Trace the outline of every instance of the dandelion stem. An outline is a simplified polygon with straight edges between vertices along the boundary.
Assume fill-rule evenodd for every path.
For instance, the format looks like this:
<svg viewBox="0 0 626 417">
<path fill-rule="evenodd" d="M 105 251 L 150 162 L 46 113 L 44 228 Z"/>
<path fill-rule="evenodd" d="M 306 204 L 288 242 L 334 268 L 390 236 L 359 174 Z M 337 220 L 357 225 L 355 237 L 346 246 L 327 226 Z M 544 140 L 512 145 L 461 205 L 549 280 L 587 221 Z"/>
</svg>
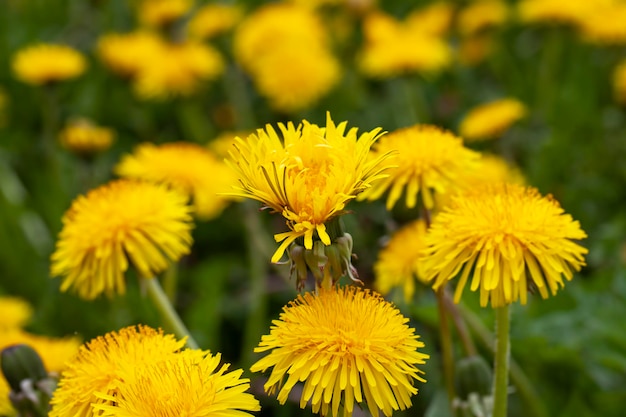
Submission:
<svg viewBox="0 0 626 417">
<path fill-rule="evenodd" d="M 441 344 L 444 381 L 448 395 L 450 405 L 455 398 L 454 379 L 454 357 L 452 347 L 451 333 L 449 327 L 445 303 L 445 285 L 436 291 L 439 319 L 440 342 Z"/>
<path fill-rule="evenodd" d="M 457 305 L 453 301 L 450 294 L 444 293 L 445 298 L 444 299 L 446 308 L 450 313 L 452 319 L 458 334 L 467 356 L 469 357 L 477 355 L 477 351 L 461 312 Z"/>
<path fill-rule="evenodd" d="M 496 338 L 494 366 L 494 383 L 493 390 L 494 402 L 493 417 L 506 417 L 507 413 L 508 385 L 509 364 L 510 356 L 510 317 L 509 304 L 503 306 L 495 309 L 496 315 Z"/>
<path fill-rule="evenodd" d="M 146 283 L 149 297 L 159 312 L 165 327 L 174 332 L 175 335 L 180 338 L 187 337 L 186 343 L 189 348 L 194 349 L 199 349 L 198 345 L 174 308 L 162 288 L 157 278 L 150 278 L 142 280 Z"/>
</svg>

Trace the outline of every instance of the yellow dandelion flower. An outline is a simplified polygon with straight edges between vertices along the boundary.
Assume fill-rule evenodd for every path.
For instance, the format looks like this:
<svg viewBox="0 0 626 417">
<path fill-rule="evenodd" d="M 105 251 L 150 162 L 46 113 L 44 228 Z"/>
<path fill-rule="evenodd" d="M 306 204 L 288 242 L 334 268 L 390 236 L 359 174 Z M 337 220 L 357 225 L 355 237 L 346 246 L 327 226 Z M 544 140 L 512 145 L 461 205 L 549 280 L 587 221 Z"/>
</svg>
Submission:
<svg viewBox="0 0 626 417">
<path fill-rule="evenodd" d="M 152 26 L 156 27 L 169 25 L 182 17 L 191 10 L 193 4 L 193 0 L 143 0 L 139 3 L 137 13 L 139 22 L 146 26 Z"/>
<path fill-rule="evenodd" d="M 626 60 L 622 60 L 615 68 L 613 71 L 613 94 L 617 102 L 622 105 L 626 104 Z"/>
<path fill-rule="evenodd" d="M 341 69 L 339 62 L 328 50 L 320 48 L 305 48 L 290 44 L 275 49 L 270 53 L 258 59 L 256 72 L 252 73 L 252 78 L 260 94 L 268 98 L 271 107 L 282 112 L 291 113 L 303 110 L 310 107 L 333 88 L 340 81 Z M 287 67 L 284 62 L 290 62 Z"/>
<path fill-rule="evenodd" d="M 269 334 L 264 336 L 255 352 L 271 351 L 251 367 L 252 372 L 262 372 L 272 368 L 271 374 L 265 385 L 265 391 L 277 394 L 278 401 L 282 404 L 286 402 L 291 391 L 298 382 L 304 382 L 299 406 L 304 409 L 309 401 L 315 414 L 338 416 L 339 404 L 343 406 L 343 417 L 352 415 L 355 403 L 366 403 L 372 416 L 378 416 L 381 410 L 385 416 L 391 416 L 394 410 L 404 410 L 411 406 L 410 396 L 418 393 L 413 381 L 425 382 L 417 366 L 425 363 L 429 356 L 416 350 L 424 346 L 413 328 L 407 326 L 408 319 L 402 316 L 396 308 L 377 294 L 354 286 L 323 291 L 316 295 L 309 292 L 302 295 L 283 309 L 279 319 L 274 321 Z"/>
<path fill-rule="evenodd" d="M 173 95 L 188 96 L 196 92 L 200 87 L 203 81 L 209 81 L 218 77 L 224 71 L 224 60 L 217 50 L 207 45 L 195 42 L 184 42 L 182 43 L 163 43 L 153 55 L 147 56 L 145 61 L 136 74 L 134 90 L 139 97 L 145 99 L 163 99 Z"/>
<path fill-rule="evenodd" d="M 96 394 L 107 402 L 103 404 L 98 404 L 94 408 L 98 415 L 118 417 L 152 416 L 173 417 L 185 416 L 192 417 L 208 416 L 235 417 L 253 416 L 248 411 L 260 411 L 260 404 L 252 395 L 246 392 L 249 388 L 249 379 L 242 377 L 242 369 L 227 372 L 229 364 L 220 365 L 221 354 L 200 356 L 195 351 L 187 350 L 175 355 L 171 358 L 131 369 L 127 369 L 118 376 L 121 381 L 115 395 L 107 394 Z"/>
<path fill-rule="evenodd" d="M 0 331 L 4 329 L 19 328 L 23 327 L 31 318 L 33 314 L 33 308 L 28 302 L 19 297 L 7 296 L 0 296 Z"/>
<path fill-rule="evenodd" d="M 563 276 L 568 280 L 572 279 L 574 270 L 578 271 L 585 265 L 584 255 L 589 251 L 572 241 L 587 237 L 578 221 L 574 221 L 551 196 L 544 197 L 534 188 L 508 184 L 501 184 L 474 188 L 457 196 L 435 217 L 427 235 L 422 267 L 425 278 L 433 281 L 433 287 L 437 289 L 461 272 L 454 297 L 457 303 L 471 274 L 472 278 L 470 286 L 471 291 L 480 290 L 480 304 L 485 307 L 489 301 L 494 309 L 519 300 L 523 304 L 527 303 L 527 291 L 536 289 L 544 299 L 564 285 Z"/>
<path fill-rule="evenodd" d="M 50 372 L 61 372 L 65 367 L 66 363 L 74 357 L 77 353 L 81 343 L 78 337 L 67 337 L 57 338 L 32 334 L 19 329 L 12 329 L 8 330 L 0 331 L 0 350 L 6 347 L 18 344 L 25 344 L 30 346 L 38 353 L 41 358 L 46 370 Z"/>
<path fill-rule="evenodd" d="M 90 191 L 86 196 L 78 196 L 63 217 L 63 228 L 60 233 L 55 252 L 51 256 L 51 276 L 63 276 L 61 290 L 65 291 L 72 287 L 82 298 L 92 299 L 104 293 L 108 296 L 125 292 L 124 274 L 131 262 L 137 269 L 141 277 L 150 278 L 167 268 L 169 261 L 175 261 L 189 252 L 192 240 L 190 232 L 192 225 L 191 209 L 187 205 L 187 196 L 164 185 L 127 180 L 117 180 Z"/>
<path fill-rule="evenodd" d="M 475 187 L 487 184 L 507 183 L 525 185 L 526 181 L 522 173 L 518 168 L 499 156 L 487 153 L 482 153 L 479 163 L 476 169 L 468 173 L 467 177 L 467 187 Z"/>
<path fill-rule="evenodd" d="M 76 50 L 66 45 L 48 44 L 40 44 L 20 49 L 12 59 L 12 68 L 15 75 L 18 79 L 28 84 L 35 85 L 41 85 L 64 80 L 75 78 L 79 76 L 85 71 L 87 64 L 83 55 Z"/>
<path fill-rule="evenodd" d="M 603 7 L 594 8 L 588 16 L 580 22 L 580 28 L 582 37 L 587 41 L 595 44 L 604 45 L 622 45 L 626 44 L 626 27 L 624 23 L 626 20 L 626 4 L 621 2 L 609 4 Z"/>
<path fill-rule="evenodd" d="M 509 13 L 509 9 L 506 3 L 500 0 L 480 0 L 471 3 L 460 11 L 457 18 L 457 25 L 459 33 L 464 36 L 471 36 L 487 29 L 500 26 L 508 19 Z"/>
<path fill-rule="evenodd" d="M 527 113 L 526 107 L 519 100 L 509 98 L 497 100 L 472 108 L 461 121 L 459 127 L 460 134 L 466 141 L 473 141 L 496 138 L 500 136 L 516 122 L 525 117 Z"/>
<path fill-rule="evenodd" d="M 431 210 L 434 206 L 434 194 L 450 193 L 460 186 L 465 175 L 476 167 L 480 154 L 464 147 L 461 139 L 450 132 L 431 125 L 415 125 L 411 127 L 399 129 L 383 137 L 377 144 L 374 151 L 374 156 L 385 154 L 391 151 L 398 152 L 390 158 L 389 163 L 398 166 L 387 177 L 376 183 L 359 197 L 359 199 L 377 200 L 385 191 L 389 190 L 386 206 L 389 211 L 400 198 L 406 186 L 406 207 L 411 208 L 416 207 L 418 194 L 420 194 L 425 207 Z"/>
<path fill-rule="evenodd" d="M 159 53 L 163 48 L 164 41 L 155 33 L 144 31 L 137 31 L 123 34 L 117 33 L 104 34 L 98 39 L 97 52 L 100 59 L 108 68 L 117 74 L 124 77 L 132 77 L 142 69 L 149 58 Z"/>
<path fill-rule="evenodd" d="M 404 297 L 407 302 L 411 300 L 415 291 L 415 278 L 425 283 L 420 270 L 420 260 L 424 246 L 424 239 L 426 232 L 426 222 L 420 219 L 404 226 L 395 232 L 380 253 L 374 267 L 376 289 L 384 295 L 388 294 L 393 288 L 399 286 L 403 288 Z"/>
<path fill-rule="evenodd" d="M 114 133 L 111 129 L 94 125 L 92 122 L 86 119 L 77 119 L 71 121 L 59 134 L 59 140 L 62 147 L 82 156 L 90 156 L 108 149 L 112 144 L 114 137 Z"/>
<path fill-rule="evenodd" d="M 188 24 L 188 32 L 191 37 L 199 39 L 209 39 L 226 32 L 230 30 L 241 20 L 243 13 L 242 9 L 238 6 L 227 4 L 210 3 L 205 5 L 199 9 L 197 11 L 190 20 Z"/>
<path fill-rule="evenodd" d="M 592 14 L 593 10 L 614 0 L 521 0 L 517 5 L 517 13 L 521 21 L 525 23 L 557 23 L 578 26 Z"/>
<path fill-rule="evenodd" d="M 193 200 L 194 212 L 198 217 L 206 220 L 217 217 L 228 204 L 228 199 L 217 193 L 226 193 L 237 182 L 232 171 L 207 148 L 193 143 L 178 142 L 159 145 L 148 143 L 143 143 L 136 148 L 133 154 L 124 156 L 114 169 L 115 173 L 121 177 L 151 181 L 170 185 L 189 195 Z"/>
<path fill-rule="evenodd" d="M 443 36 L 449 31 L 455 11 L 453 4 L 446 1 L 436 1 L 426 6 L 415 10 L 406 17 L 405 22 L 406 25 L 415 29 L 434 36 Z"/>
<path fill-rule="evenodd" d="M 282 242 L 272 258 L 272 262 L 278 262 L 287 247 L 298 238 L 303 237 L 305 249 L 312 249 L 315 235 L 326 245 L 332 244 L 324 223 L 344 213 L 346 204 L 382 177 L 381 171 L 388 167 L 381 165 L 387 154 L 372 159 L 368 158 L 370 147 L 380 135 L 380 127 L 357 136 L 356 127 L 346 131 L 347 122 L 335 125 L 328 113 L 326 127 L 320 127 L 305 120 L 296 128 L 291 122 L 287 126 L 279 124 L 283 141 L 271 125 L 267 125 L 265 130 L 259 129 L 245 140 L 238 138 L 228 161 L 238 175 L 240 185 L 233 194 L 260 201 L 274 212 L 283 214 L 291 231 L 275 235 L 276 242 Z"/>
<path fill-rule="evenodd" d="M 141 325 L 127 327 L 115 332 L 111 332 L 93 339 L 80 347 L 76 356 L 67 363 L 66 369 L 62 372 L 58 387 L 51 401 L 52 408 L 49 415 L 53 417 L 68 416 L 85 417 L 94 415 L 92 405 L 110 404 L 110 401 L 96 394 L 115 396 L 120 386 L 120 376 L 132 374 L 133 370 L 165 360 L 172 360 L 185 344 L 185 340 L 176 340 L 173 335 L 165 335 L 162 331 Z M 192 350 L 194 356 L 202 357 L 205 352 Z"/>
</svg>

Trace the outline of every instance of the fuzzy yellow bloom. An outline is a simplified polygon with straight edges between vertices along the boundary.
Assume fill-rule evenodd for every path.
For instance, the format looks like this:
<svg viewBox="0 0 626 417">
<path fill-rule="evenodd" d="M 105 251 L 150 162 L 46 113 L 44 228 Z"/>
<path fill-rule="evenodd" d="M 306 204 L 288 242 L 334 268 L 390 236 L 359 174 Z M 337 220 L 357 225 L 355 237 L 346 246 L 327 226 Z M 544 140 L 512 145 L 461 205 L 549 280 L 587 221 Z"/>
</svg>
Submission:
<svg viewBox="0 0 626 417">
<path fill-rule="evenodd" d="M 577 27 L 586 19 L 590 16 L 595 9 L 613 1 L 614 0 L 521 0 L 517 5 L 517 13 L 520 20 L 525 23 L 553 23 L 568 24 Z"/>
<path fill-rule="evenodd" d="M 79 155 L 88 156 L 107 150 L 111 145 L 115 136 L 113 130 L 105 127 L 96 126 L 88 120 L 84 119 L 77 119 L 70 122 L 59 134 L 59 139 L 61 146 Z"/>
<path fill-rule="evenodd" d="M 74 357 L 77 353 L 81 342 L 79 338 L 75 336 L 58 338 L 38 335 L 34 334 L 18 329 L 0 330 L 0 350 L 6 347 L 18 344 L 26 344 L 33 348 L 39 355 L 47 371 L 52 372 L 60 372 L 65 368 L 66 362 Z"/>
<path fill-rule="evenodd" d="M 0 332 L 4 329 L 21 328 L 29 321 L 33 314 L 33 308 L 28 302 L 19 297 L 7 296 L 0 296 Z"/>
<path fill-rule="evenodd" d="M 94 411 L 103 416 L 122 417 L 150 416 L 171 417 L 187 416 L 192 417 L 208 416 L 231 417 L 252 417 L 251 411 L 260 411 L 260 404 L 252 395 L 246 392 L 249 388 L 249 379 L 241 378 L 243 371 L 239 369 L 227 373 L 229 364 L 220 364 L 221 354 L 201 356 L 194 351 L 185 350 L 166 360 L 146 364 L 135 369 L 125 369 L 117 376 L 121 381 L 114 395 L 97 393 L 96 397 L 107 402 L 95 406 Z"/>
<path fill-rule="evenodd" d="M 157 34 L 146 31 L 137 31 L 123 34 L 117 33 L 104 34 L 98 39 L 97 52 L 100 59 L 106 66 L 117 74 L 124 77 L 132 77 L 144 66 L 149 58 L 159 53 L 163 48 L 164 41 Z"/>
<path fill-rule="evenodd" d="M 386 416 L 391 416 L 394 410 L 404 410 L 411 406 L 410 397 L 416 394 L 415 380 L 425 383 L 417 366 L 425 363 L 429 356 L 416 350 L 425 346 L 413 329 L 407 325 L 408 320 L 397 309 L 378 294 L 352 286 L 343 288 L 335 288 L 315 294 L 308 292 L 284 307 L 279 319 L 274 321 L 269 334 L 263 337 L 255 352 L 270 352 L 251 367 L 252 372 L 272 371 L 265 385 L 265 390 L 271 394 L 276 393 L 279 402 L 283 405 L 298 382 L 304 383 L 300 398 L 300 407 L 304 409 L 310 401 L 313 412 L 325 416 L 338 416 L 340 403 L 343 407 L 342 417 L 352 416 L 355 403 L 366 403 L 372 416 L 378 416 L 380 411 Z"/>
<path fill-rule="evenodd" d="M 378 11 L 369 14 L 365 19 L 363 28 L 365 43 L 357 59 L 359 68 L 367 75 L 372 77 L 387 78 L 413 72 L 435 72 L 441 70 L 450 64 L 452 57 L 452 51 L 448 44 L 441 38 L 423 30 L 421 24 L 411 21 L 401 22 L 388 15 Z"/>
<path fill-rule="evenodd" d="M 414 10 L 406 17 L 405 22 L 406 25 L 427 34 L 435 36 L 444 36 L 450 29 L 455 12 L 455 8 L 452 3 L 445 1 L 435 1 L 423 7 Z"/>
<path fill-rule="evenodd" d="M 50 44 L 40 44 L 20 49 L 12 59 L 12 66 L 13 72 L 18 79 L 26 83 L 33 85 L 42 85 L 54 82 L 75 78 L 81 75 L 87 67 L 87 63 L 83 55 L 78 51 L 66 45 Z"/>
<path fill-rule="evenodd" d="M 139 22 L 146 26 L 165 26 L 170 24 L 181 18 L 190 11 L 193 5 L 193 0 L 141 0 L 139 3 L 137 13 Z"/>
<path fill-rule="evenodd" d="M 474 35 L 486 29 L 502 25 L 507 19 L 509 15 L 509 9 L 506 3 L 500 0 L 480 0 L 471 3 L 460 11 L 457 18 L 457 27 L 460 34 L 464 36 Z"/>
<path fill-rule="evenodd" d="M 222 57 L 217 50 L 207 45 L 192 41 L 179 43 L 164 43 L 152 55 L 148 56 L 137 72 L 134 85 L 134 91 L 142 99 L 163 99 L 173 96 L 188 96 L 198 91 L 203 81 L 210 81 L 222 74 L 225 65 Z"/>
<path fill-rule="evenodd" d="M 384 295 L 388 294 L 394 287 L 402 287 L 406 302 L 410 302 L 415 291 L 415 279 L 425 282 L 420 269 L 420 260 L 424 247 L 424 239 L 427 227 L 425 221 L 420 219 L 406 225 L 394 232 L 387 244 L 382 248 L 374 265 L 375 279 L 375 288 Z"/>
<path fill-rule="evenodd" d="M 616 100 L 619 104 L 626 105 L 626 60 L 622 60 L 615 68 L 613 71 L 613 93 Z"/>
<path fill-rule="evenodd" d="M 241 19 L 244 11 L 238 6 L 229 4 L 209 3 L 198 9 L 190 20 L 187 28 L 189 36 L 199 39 L 209 39 L 226 32 L 232 29 Z"/>
<path fill-rule="evenodd" d="M 163 361 L 173 360 L 185 344 L 185 340 L 176 340 L 173 335 L 165 335 L 162 331 L 139 325 L 124 328 L 117 332 L 111 332 L 93 339 L 80 347 L 77 354 L 67 365 L 61 376 L 58 386 L 51 401 L 50 417 L 62 417 L 67 416 L 84 417 L 99 415 L 94 413 L 93 406 L 110 405 L 111 401 L 106 396 L 115 397 L 124 381 L 120 379 L 125 375 L 132 375 L 134 371 Z M 199 359 L 204 356 L 205 352 L 193 350 L 190 354 Z"/>
<path fill-rule="evenodd" d="M 584 19 L 580 23 L 580 29 L 582 37 L 587 41 L 595 44 L 604 45 L 622 45 L 626 44 L 626 25 L 623 24 L 626 20 L 626 4 L 622 2 L 614 2 L 602 7 L 594 8 L 592 12 Z"/>
<path fill-rule="evenodd" d="M 515 99 L 508 98 L 493 101 L 473 108 L 467 113 L 460 123 L 459 130 L 460 135 L 467 141 L 473 141 L 496 138 L 500 136 L 516 122 L 520 120 L 526 116 L 527 112 L 526 108 L 523 103 Z"/>
<path fill-rule="evenodd" d="M 347 122 L 335 125 L 328 113 L 325 128 L 305 121 L 296 127 L 291 123 L 279 125 L 283 140 L 270 124 L 244 139 L 237 138 L 228 162 L 235 170 L 241 184 L 233 194 L 246 198 L 258 200 L 274 212 L 283 214 L 291 231 L 275 235 L 276 242 L 282 242 L 272 258 L 272 262 L 278 262 L 288 246 L 298 238 L 303 238 L 306 249 L 313 249 L 313 237 L 317 237 L 326 245 L 331 245 L 331 237 L 326 230 L 325 223 L 344 213 L 346 204 L 382 177 L 382 171 L 388 167 L 382 163 L 388 155 L 382 155 L 372 159 L 368 157 L 371 146 L 380 135 L 380 127 L 357 136 L 357 128 L 346 131 Z"/>
<path fill-rule="evenodd" d="M 164 185 L 128 180 L 117 180 L 90 191 L 87 195 L 77 197 L 63 217 L 63 228 L 60 233 L 55 252 L 51 256 L 51 276 L 63 276 L 62 291 L 73 288 L 81 298 L 92 299 L 103 293 L 109 296 L 126 291 L 124 275 L 131 262 L 136 268 L 142 278 L 150 279 L 168 267 L 169 262 L 174 262 L 190 251 L 192 221 L 191 210 L 187 205 L 187 196 Z"/>
<path fill-rule="evenodd" d="M 115 173 L 122 177 L 150 181 L 170 185 L 189 195 L 193 202 L 194 212 L 199 218 L 206 220 L 217 217 L 228 204 L 229 200 L 219 193 L 224 193 L 231 190 L 232 186 L 236 184 L 236 179 L 231 170 L 207 148 L 193 143 L 178 142 L 159 145 L 144 143 L 138 146 L 131 155 L 124 156 L 114 169 Z"/>
<path fill-rule="evenodd" d="M 451 193 L 461 186 L 467 173 L 476 168 L 480 154 L 464 147 L 461 139 L 450 132 L 431 125 L 415 125 L 410 127 L 399 129 L 383 137 L 376 145 L 374 151 L 375 156 L 396 152 L 389 160 L 389 164 L 393 164 L 398 167 L 389 171 L 387 177 L 376 183 L 369 189 L 358 197 L 360 199 L 377 200 L 389 189 L 386 206 L 389 211 L 400 198 L 406 186 L 406 207 L 411 208 L 416 207 L 419 193 L 426 208 L 430 209 L 434 207 L 434 194 Z"/>
<path fill-rule="evenodd" d="M 564 284 L 563 276 L 567 280 L 573 279 L 573 270 L 578 271 L 585 265 L 584 256 L 588 251 L 573 241 L 587 237 L 578 221 L 574 221 L 551 196 L 544 197 L 534 188 L 508 184 L 499 184 L 473 188 L 452 198 L 451 202 L 435 217 L 426 237 L 422 268 L 425 278 L 433 281 L 433 287 L 437 289 L 461 273 L 455 292 L 455 301 L 459 302 L 463 290 L 470 278 L 470 290 L 480 292 L 480 304 L 485 307 L 489 302 L 495 308 L 517 301 L 526 304 L 528 291 L 538 291 L 543 299 L 555 294 Z"/>
</svg>

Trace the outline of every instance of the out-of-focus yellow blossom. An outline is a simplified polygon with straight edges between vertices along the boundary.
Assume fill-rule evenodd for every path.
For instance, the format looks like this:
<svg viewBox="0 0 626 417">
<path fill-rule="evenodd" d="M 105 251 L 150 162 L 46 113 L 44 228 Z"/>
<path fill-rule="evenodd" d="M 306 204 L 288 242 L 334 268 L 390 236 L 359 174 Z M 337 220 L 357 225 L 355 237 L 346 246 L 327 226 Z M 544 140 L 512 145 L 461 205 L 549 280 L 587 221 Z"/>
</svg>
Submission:
<svg viewBox="0 0 626 417">
<path fill-rule="evenodd" d="M 622 60 L 615 68 L 613 71 L 613 92 L 615 99 L 618 103 L 622 105 L 626 105 L 626 60 Z"/>
<path fill-rule="evenodd" d="M 481 33 L 474 35 L 461 38 L 457 53 L 459 62 L 463 65 L 472 66 L 479 64 L 492 52 L 494 45 L 493 37 L 485 33 Z"/>
<path fill-rule="evenodd" d="M 147 56 L 136 75 L 134 85 L 134 90 L 139 97 L 145 99 L 164 99 L 174 96 L 190 96 L 200 88 L 202 82 L 214 79 L 222 73 L 225 65 L 223 59 L 217 50 L 207 45 L 192 41 L 180 43 L 163 43 L 154 54 Z"/>
<path fill-rule="evenodd" d="M 444 36 L 450 29 L 455 11 L 455 8 L 452 3 L 445 1 L 437 1 L 424 7 L 414 10 L 406 17 L 405 22 L 407 26 L 412 27 L 425 33 L 435 36 Z"/>
<path fill-rule="evenodd" d="M 555 23 L 572 25 L 576 28 L 593 13 L 594 9 L 601 7 L 613 1 L 614 0 L 521 0 L 517 5 L 517 13 L 520 20 L 525 23 Z"/>
<path fill-rule="evenodd" d="M 365 39 L 365 43 L 357 59 L 360 68 L 367 76 L 386 78 L 412 72 L 435 72 L 444 68 L 451 62 L 452 56 L 451 48 L 443 39 L 423 31 L 417 22 L 402 23 L 392 17 L 381 12 L 375 12 L 370 14 L 365 18 L 363 30 Z"/>
<path fill-rule="evenodd" d="M 374 266 L 375 278 L 375 288 L 385 296 L 395 287 L 402 287 L 405 301 L 410 302 L 415 291 L 415 283 L 416 279 L 426 283 L 420 271 L 420 260 L 424 246 L 424 238 L 427 229 L 425 221 L 420 219 L 404 226 L 400 229 L 394 232 L 387 244 L 381 250 Z"/>
<path fill-rule="evenodd" d="M 153 27 L 160 27 L 169 25 L 182 17 L 191 10 L 193 4 L 193 0 L 141 0 L 139 3 L 137 13 L 139 22 L 143 25 Z"/>
<path fill-rule="evenodd" d="M 87 119 L 77 119 L 71 121 L 59 134 L 59 141 L 63 147 L 79 155 L 88 157 L 100 152 L 107 150 L 113 142 L 115 136 L 112 129 L 95 125 Z"/>
<path fill-rule="evenodd" d="M 308 107 L 325 95 L 340 80 L 340 65 L 331 52 L 327 33 L 314 11 L 297 5 L 276 3 L 261 7 L 241 24 L 235 35 L 234 44 L 235 57 L 251 76 L 259 92 L 269 100 L 271 106 L 280 111 L 287 112 L 299 111 Z"/>
<path fill-rule="evenodd" d="M 493 101 L 473 108 L 466 115 L 461 122 L 459 128 L 460 135 L 467 141 L 473 141 L 498 138 L 500 136 L 516 122 L 520 120 L 526 116 L 527 112 L 526 108 L 523 103 L 515 99 L 508 98 Z"/>
<path fill-rule="evenodd" d="M 237 137 L 246 137 L 255 132 L 251 131 L 227 131 L 221 133 L 207 144 L 208 148 L 218 156 L 218 157 L 223 158 L 227 157 L 234 144 Z"/>
<path fill-rule="evenodd" d="M 6 296 L 0 296 L 0 332 L 6 329 L 21 328 L 31 319 L 33 312 L 33 308 L 28 302 L 18 297 Z"/>
<path fill-rule="evenodd" d="M 480 0 L 471 3 L 460 11 L 457 18 L 457 25 L 458 31 L 461 35 L 466 36 L 474 35 L 486 29 L 502 25 L 508 19 L 509 13 L 509 9 L 506 3 L 500 0 Z"/>
<path fill-rule="evenodd" d="M 13 72 L 18 79 L 26 83 L 33 85 L 40 85 L 75 78 L 81 75 L 87 67 L 87 63 L 83 55 L 78 51 L 66 45 L 52 44 L 42 44 L 44 43 L 24 48 L 18 51 L 14 56 L 12 60 L 12 66 Z"/>
<path fill-rule="evenodd" d="M 143 67 L 148 59 L 158 53 L 163 47 L 164 42 L 156 33 L 145 31 L 137 31 L 124 34 L 112 33 L 101 36 L 98 41 L 97 52 L 100 59 L 107 67 L 119 75 L 126 77 L 132 77 Z"/>
<path fill-rule="evenodd" d="M 232 170 L 228 168 L 224 162 L 217 159 L 210 150 L 205 147 L 193 143 L 180 142 L 176 143 L 168 143 L 158 146 L 151 143 L 144 143 L 138 146 L 131 155 L 124 156 L 114 170 L 121 177 L 144 180 L 167 184 L 177 188 L 192 197 L 194 212 L 200 219 L 207 220 L 217 217 L 228 204 L 230 200 L 221 194 L 228 192 L 237 183 Z"/>
<path fill-rule="evenodd" d="M 70 337 L 56 338 L 32 334 L 19 329 L 8 330 L 0 331 L 0 349 L 17 344 L 26 344 L 32 347 L 40 356 L 47 371 L 52 372 L 61 372 L 65 367 L 66 362 L 74 357 L 77 353 L 81 342 L 78 337 Z"/>
<path fill-rule="evenodd" d="M 617 2 L 606 6 L 595 8 L 580 24 L 581 35 L 586 41 L 597 44 L 604 45 L 622 45 L 626 44 L 626 3 L 622 2 Z"/>
<path fill-rule="evenodd" d="M 188 23 L 188 33 L 191 37 L 199 39 L 209 39 L 226 32 L 232 29 L 241 19 L 243 15 L 243 10 L 238 6 L 229 4 L 209 3 L 197 10 Z"/>
</svg>

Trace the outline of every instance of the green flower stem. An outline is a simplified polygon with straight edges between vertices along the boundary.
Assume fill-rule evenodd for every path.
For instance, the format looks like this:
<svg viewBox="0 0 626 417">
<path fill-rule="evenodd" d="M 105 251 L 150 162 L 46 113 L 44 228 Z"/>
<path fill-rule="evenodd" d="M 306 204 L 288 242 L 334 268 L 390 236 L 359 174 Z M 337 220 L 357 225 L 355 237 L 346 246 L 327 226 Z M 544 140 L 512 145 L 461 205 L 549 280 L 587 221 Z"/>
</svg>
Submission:
<svg viewBox="0 0 626 417">
<path fill-rule="evenodd" d="M 508 303 L 503 306 L 495 309 L 496 317 L 496 338 L 494 368 L 494 383 L 493 392 L 494 400 L 493 417 L 506 417 L 507 413 L 508 385 L 509 366 L 510 356 L 510 309 Z"/>
<path fill-rule="evenodd" d="M 199 349 L 198 345 L 176 311 L 173 307 L 172 304 L 163 290 L 157 278 L 155 277 L 142 280 L 146 285 L 149 297 L 158 310 L 163 322 L 164 326 L 173 332 L 179 338 L 187 337 L 186 343 L 189 348 L 194 349 Z"/>
<path fill-rule="evenodd" d="M 165 272 L 163 276 L 163 289 L 171 304 L 176 300 L 177 293 L 178 275 L 178 263 L 172 262 L 169 266 Z"/>
<path fill-rule="evenodd" d="M 449 327 L 447 314 L 445 304 L 445 285 L 436 291 L 437 302 L 439 317 L 439 322 L 440 340 L 442 352 L 443 373 L 445 385 L 449 400 L 449 404 L 451 404 L 455 397 L 454 380 L 454 357 L 452 347 L 451 333 Z"/>
<path fill-rule="evenodd" d="M 528 407 L 528 417 L 548 417 L 548 413 L 545 405 L 542 401 L 531 382 L 521 368 L 514 359 L 510 358 L 510 374 L 511 380 L 516 389 L 516 392 Z M 471 331 L 477 336 L 477 340 L 485 347 L 493 352 L 495 344 L 494 338 L 488 328 L 486 328 L 482 321 L 475 313 L 468 309 L 460 306 L 460 309 Z"/>
<path fill-rule="evenodd" d="M 244 368 L 248 368 L 254 362 L 253 351 L 260 340 L 265 324 L 268 311 L 267 290 L 267 273 L 268 257 L 264 256 L 265 252 L 258 249 L 265 244 L 262 238 L 266 233 L 263 228 L 259 218 L 259 212 L 254 202 L 250 201 L 246 201 L 242 206 L 244 212 L 243 217 L 247 234 L 249 266 L 250 285 L 249 304 L 249 312 L 247 321 L 245 325 L 242 355 Z"/>
<path fill-rule="evenodd" d="M 477 355 L 477 351 L 468 329 L 461 311 L 454 302 L 449 294 L 445 291 L 444 298 L 445 306 L 451 317 L 456 329 L 467 356 L 469 357 Z"/>
</svg>

